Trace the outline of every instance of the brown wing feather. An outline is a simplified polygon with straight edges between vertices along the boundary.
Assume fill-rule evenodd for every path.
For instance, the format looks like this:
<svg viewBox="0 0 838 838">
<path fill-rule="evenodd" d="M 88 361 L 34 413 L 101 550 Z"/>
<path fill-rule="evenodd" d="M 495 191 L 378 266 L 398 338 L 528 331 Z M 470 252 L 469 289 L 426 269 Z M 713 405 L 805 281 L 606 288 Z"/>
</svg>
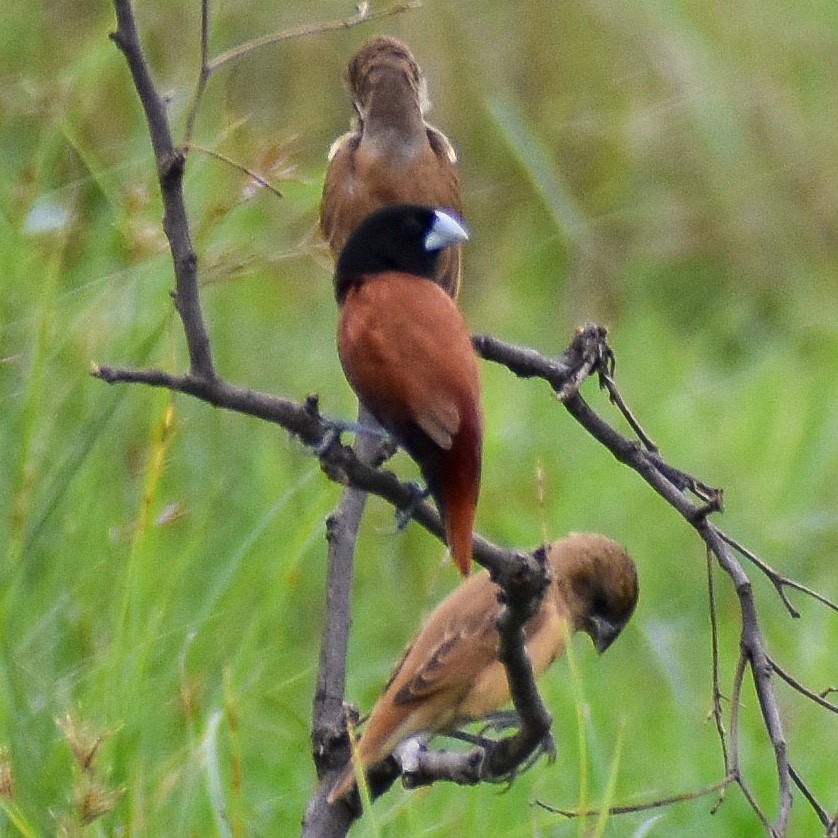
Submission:
<svg viewBox="0 0 838 838">
<path fill-rule="evenodd" d="M 394 703 L 399 704 L 426 698 L 434 693 L 448 689 L 455 683 L 469 682 L 465 677 L 471 672 L 476 676 L 486 664 L 498 656 L 498 637 L 494 622 L 497 612 L 497 608 L 470 615 L 464 620 L 461 615 L 451 627 L 450 631 L 430 653 L 423 664 L 417 668 L 413 676 L 399 688 L 393 697 Z"/>
</svg>

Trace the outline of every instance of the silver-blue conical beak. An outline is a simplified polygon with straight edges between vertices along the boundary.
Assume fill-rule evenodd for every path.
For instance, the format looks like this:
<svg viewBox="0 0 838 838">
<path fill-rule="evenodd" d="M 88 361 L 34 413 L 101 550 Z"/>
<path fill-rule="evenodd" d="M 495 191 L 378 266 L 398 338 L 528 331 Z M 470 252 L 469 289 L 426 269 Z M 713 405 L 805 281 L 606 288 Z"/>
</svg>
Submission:
<svg viewBox="0 0 838 838">
<path fill-rule="evenodd" d="M 434 210 L 435 219 L 425 239 L 424 246 L 427 251 L 437 251 L 456 244 L 467 241 L 469 237 L 468 233 L 462 223 L 446 212 L 441 210 Z"/>
</svg>

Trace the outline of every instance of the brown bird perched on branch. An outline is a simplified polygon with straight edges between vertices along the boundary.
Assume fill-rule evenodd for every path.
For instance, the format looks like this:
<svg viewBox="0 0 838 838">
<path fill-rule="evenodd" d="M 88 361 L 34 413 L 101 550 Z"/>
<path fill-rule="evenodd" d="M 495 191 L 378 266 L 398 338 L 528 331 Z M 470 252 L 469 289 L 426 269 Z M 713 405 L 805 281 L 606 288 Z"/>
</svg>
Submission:
<svg viewBox="0 0 838 838">
<path fill-rule="evenodd" d="M 393 37 L 376 37 L 363 44 L 348 64 L 347 81 L 358 116 L 358 125 L 337 139 L 331 147 L 320 211 L 320 225 L 333 257 L 337 258 L 352 231 L 372 211 L 386 204 L 412 203 L 452 209 L 459 216 L 461 205 L 454 150 L 446 137 L 423 120 L 429 106 L 423 74 L 407 46 Z M 460 255 L 458 247 L 453 247 L 440 257 L 435 268 L 434 278 L 452 298 L 456 298 L 460 282 Z"/>
<path fill-rule="evenodd" d="M 415 205 L 390 205 L 373 212 L 352 233 L 338 259 L 335 275 L 336 297 L 340 308 L 337 333 L 338 353 L 349 383 L 374 418 L 397 439 L 418 464 L 442 516 L 447 543 L 458 568 L 466 576 L 471 562 L 473 525 L 479 490 L 482 448 L 482 422 L 477 361 L 465 320 L 454 302 L 433 279 L 444 249 L 467 239 L 467 233 L 456 219 L 442 211 Z"/>
<path fill-rule="evenodd" d="M 409 646 L 369 717 L 356 749 L 356 757 L 365 768 L 386 759 L 401 741 L 417 734 L 451 731 L 469 721 L 483 718 L 511 700 L 506 675 L 498 656 L 498 638 L 495 622 L 500 610 L 498 588 L 483 571 L 464 582 L 436 607 Z M 598 533 L 573 534 L 550 545 L 547 554 L 551 579 L 539 609 L 525 626 L 525 637 L 535 676 L 539 677 L 564 650 L 571 635 L 578 630 L 589 634 L 599 654 L 605 651 L 620 633 L 634 611 L 639 591 L 635 563 L 620 544 Z M 328 801 L 335 802 L 354 786 L 354 769 L 351 763 L 335 784 Z"/>
</svg>

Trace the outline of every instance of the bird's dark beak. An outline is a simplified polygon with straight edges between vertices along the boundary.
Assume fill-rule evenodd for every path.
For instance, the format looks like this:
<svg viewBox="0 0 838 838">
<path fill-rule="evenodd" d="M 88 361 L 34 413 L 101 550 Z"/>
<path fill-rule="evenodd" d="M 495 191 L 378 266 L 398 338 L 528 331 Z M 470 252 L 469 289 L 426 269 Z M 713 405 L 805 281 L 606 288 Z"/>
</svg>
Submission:
<svg viewBox="0 0 838 838">
<path fill-rule="evenodd" d="M 622 625 L 616 625 L 598 616 L 590 616 L 590 635 L 596 649 L 599 654 L 604 653 L 619 635 L 622 628 Z"/>
<path fill-rule="evenodd" d="M 425 238 L 424 245 L 426 250 L 430 252 L 442 250 L 447 247 L 467 241 L 469 236 L 462 223 L 447 213 L 440 210 L 435 210 L 433 223 Z"/>
</svg>

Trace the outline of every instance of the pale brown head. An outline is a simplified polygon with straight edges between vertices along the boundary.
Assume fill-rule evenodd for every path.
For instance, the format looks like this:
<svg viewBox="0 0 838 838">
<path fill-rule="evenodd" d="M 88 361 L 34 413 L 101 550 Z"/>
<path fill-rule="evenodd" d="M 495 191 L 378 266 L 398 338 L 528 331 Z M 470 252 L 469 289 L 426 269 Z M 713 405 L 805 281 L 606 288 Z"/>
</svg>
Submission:
<svg viewBox="0 0 838 838">
<path fill-rule="evenodd" d="M 354 104 L 360 118 L 363 122 L 369 106 L 371 96 L 381 90 L 412 90 L 419 107 L 421 114 L 425 114 L 429 107 L 426 83 L 421 69 L 407 46 L 397 39 L 386 36 L 380 36 L 369 40 L 361 46 L 350 61 L 347 70 L 347 81 Z"/>
<path fill-rule="evenodd" d="M 618 543 L 602 535 L 593 533 L 575 533 L 550 545 L 547 555 L 559 594 L 568 609 L 573 629 L 584 631 L 589 634 L 598 652 L 603 653 L 617 637 L 632 615 L 638 599 L 638 582 L 635 564 L 624 548 Z"/>
</svg>

